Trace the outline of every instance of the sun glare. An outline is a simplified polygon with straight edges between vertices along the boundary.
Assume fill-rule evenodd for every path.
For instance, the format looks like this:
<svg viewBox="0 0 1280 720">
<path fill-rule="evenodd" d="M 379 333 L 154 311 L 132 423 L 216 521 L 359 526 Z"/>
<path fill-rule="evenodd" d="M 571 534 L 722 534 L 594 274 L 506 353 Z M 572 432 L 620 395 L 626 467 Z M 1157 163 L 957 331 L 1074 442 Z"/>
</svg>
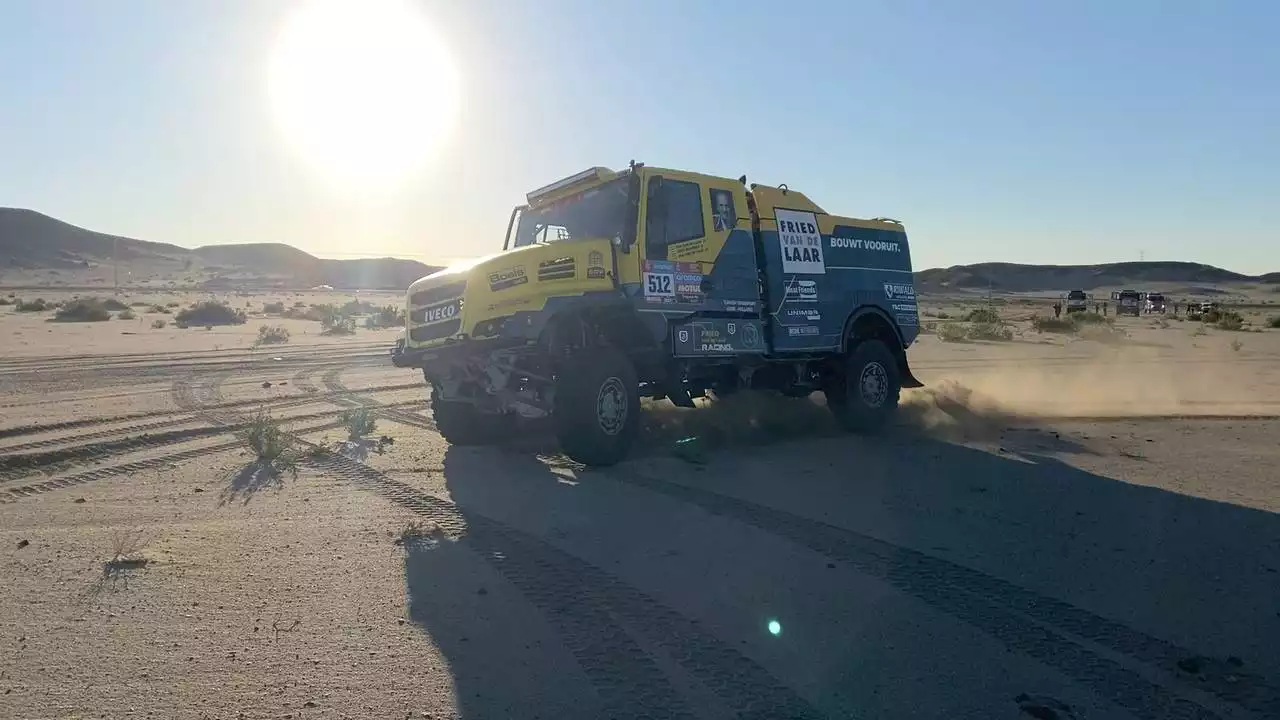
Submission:
<svg viewBox="0 0 1280 720">
<path fill-rule="evenodd" d="M 310 167 L 345 192 L 360 193 L 393 189 L 423 168 L 450 136 L 458 103 L 458 80 L 449 53 L 419 8 L 410 0 L 305 0 L 290 12 L 273 48 L 269 70 L 269 93 L 275 119 L 289 145 Z"/>
</svg>

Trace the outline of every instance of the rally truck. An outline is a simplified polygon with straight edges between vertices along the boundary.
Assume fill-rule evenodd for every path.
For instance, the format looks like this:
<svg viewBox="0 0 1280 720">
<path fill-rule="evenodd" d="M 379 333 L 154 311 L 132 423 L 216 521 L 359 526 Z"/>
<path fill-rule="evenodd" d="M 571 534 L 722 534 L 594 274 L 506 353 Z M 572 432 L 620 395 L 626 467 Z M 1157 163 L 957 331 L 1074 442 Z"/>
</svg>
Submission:
<svg viewBox="0 0 1280 720">
<path fill-rule="evenodd" d="M 838 421 L 849 431 L 875 431 L 896 412 L 901 387 L 920 387 L 909 369 L 906 352 L 918 334 L 918 312 L 907 236 L 899 220 L 835 217 L 799 191 L 697 173 L 632 164 L 620 172 L 597 166 L 532 191 L 510 215 L 503 251 L 428 275 L 407 288 L 406 336 L 391 356 L 395 366 L 420 369 L 431 389 L 430 404 L 438 430 L 450 444 L 488 444 L 510 437 L 527 418 L 549 421 L 566 455 L 586 465 L 612 465 L 625 457 L 638 432 L 640 398 L 667 399 L 679 407 L 695 407 L 694 399 L 753 387 L 800 398 L 820 390 Z"/>
<path fill-rule="evenodd" d="M 1137 291 L 1125 289 L 1127 290 L 1112 291 L 1112 298 L 1115 302 L 1117 316 L 1126 314 L 1130 314 L 1136 317 L 1140 315 L 1144 294 Z"/>
<path fill-rule="evenodd" d="M 1162 314 L 1166 313 L 1166 301 L 1164 295 L 1159 292 L 1148 292 L 1146 296 L 1145 312 L 1150 313 L 1158 313 Z"/>
<path fill-rule="evenodd" d="M 1086 312 L 1088 305 L 1088 298 L 1086 294 L 1083 290 L 1071 290 L 1066 294 L 1065 312 L 1069 314 L 1077 312 Z"/>
</svg>

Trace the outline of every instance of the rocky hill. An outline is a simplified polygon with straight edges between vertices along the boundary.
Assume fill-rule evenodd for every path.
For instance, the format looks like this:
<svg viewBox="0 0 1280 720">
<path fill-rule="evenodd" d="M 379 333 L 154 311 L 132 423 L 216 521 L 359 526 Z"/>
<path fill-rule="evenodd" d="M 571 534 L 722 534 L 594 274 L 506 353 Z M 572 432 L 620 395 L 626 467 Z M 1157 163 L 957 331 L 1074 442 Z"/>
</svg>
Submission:
<svg viewBox="0 0 1280 720">
<path fill-rule="evenodd" d="M 1211 291 L 1216 285 L 1249 283 L 1266 284 L 1280 284 L 1280 273 L 1250 276 L 1199 263 L 1167 261 L 1154 261 L 1087 265 L 1029 265 L 1006 263 L 985 263 L 924 270 L 915 273 L 917 287 L 921 292 L 976 291 L 1014 292 L 1063 291 L 1074 289 L 1092 290 L 1098 288 L 1132 287 L 1139 290 L 1162 286 Z"/>
<path fill-rule="evenodd" d="M 193 249 L 101 233 L 76 226 L 30 210 L 0 207 L 0 272 L 26 271 L 23 276 L 55 276 L 70 284 L 107 266 L 113 274 L 118 261 L 123 283 L 215 287 L 281 287 L 300 288 L 327 285 L 344 289 L 402 289 L 416 279 L 440 269 L 412 260 L 390 258 L 339 260 L 318 258 L 287 244 L 274 243 L 212 245 Z"/>
</svg>

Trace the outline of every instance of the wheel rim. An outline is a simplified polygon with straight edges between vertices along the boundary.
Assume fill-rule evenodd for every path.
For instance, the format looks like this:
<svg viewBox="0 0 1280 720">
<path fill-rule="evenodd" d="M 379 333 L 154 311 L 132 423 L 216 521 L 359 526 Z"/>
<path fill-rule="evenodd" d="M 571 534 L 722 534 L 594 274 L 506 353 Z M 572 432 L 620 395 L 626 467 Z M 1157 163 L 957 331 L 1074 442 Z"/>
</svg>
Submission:
<svg viewBox="0 0 1280 720">
<path fill-rule="evenodd" d="M 858 381 L 859 394 L 863 403 L 869 407 L 876 408 L 883 406 L 888 394 L 888 377 L 885 369 L 879 362 L 869 362 L 862 370 Z"/>
<path fill-rule="evenodd" d="M 620 433 L 627 420 L 628 409 L 625 388 L 621 380 L 615 377 L 610 377 L 602 385 L 598 394 L 596 406 L 598 423 L 602 431 L 607 435 L 614 436 Z"/>
</svg>

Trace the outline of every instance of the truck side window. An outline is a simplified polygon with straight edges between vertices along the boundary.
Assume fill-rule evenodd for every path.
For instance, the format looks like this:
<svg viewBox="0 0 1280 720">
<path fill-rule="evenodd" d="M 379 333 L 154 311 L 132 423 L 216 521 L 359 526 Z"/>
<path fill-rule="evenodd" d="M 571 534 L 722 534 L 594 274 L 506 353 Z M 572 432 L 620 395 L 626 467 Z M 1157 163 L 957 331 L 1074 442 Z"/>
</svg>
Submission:
<svg viewBox="0 0 1280 720">
<path fill-rule="evenodd" d="M 684 181 L 666 180 L 663 185 L 665 194 L 665 215 L 649 211 L 646 222 L 647 257 L 651 259 L 667 259 L 667 246 L 703 237 L 705 230 L 701 190 L 698 184 Z"/>
</svg>

